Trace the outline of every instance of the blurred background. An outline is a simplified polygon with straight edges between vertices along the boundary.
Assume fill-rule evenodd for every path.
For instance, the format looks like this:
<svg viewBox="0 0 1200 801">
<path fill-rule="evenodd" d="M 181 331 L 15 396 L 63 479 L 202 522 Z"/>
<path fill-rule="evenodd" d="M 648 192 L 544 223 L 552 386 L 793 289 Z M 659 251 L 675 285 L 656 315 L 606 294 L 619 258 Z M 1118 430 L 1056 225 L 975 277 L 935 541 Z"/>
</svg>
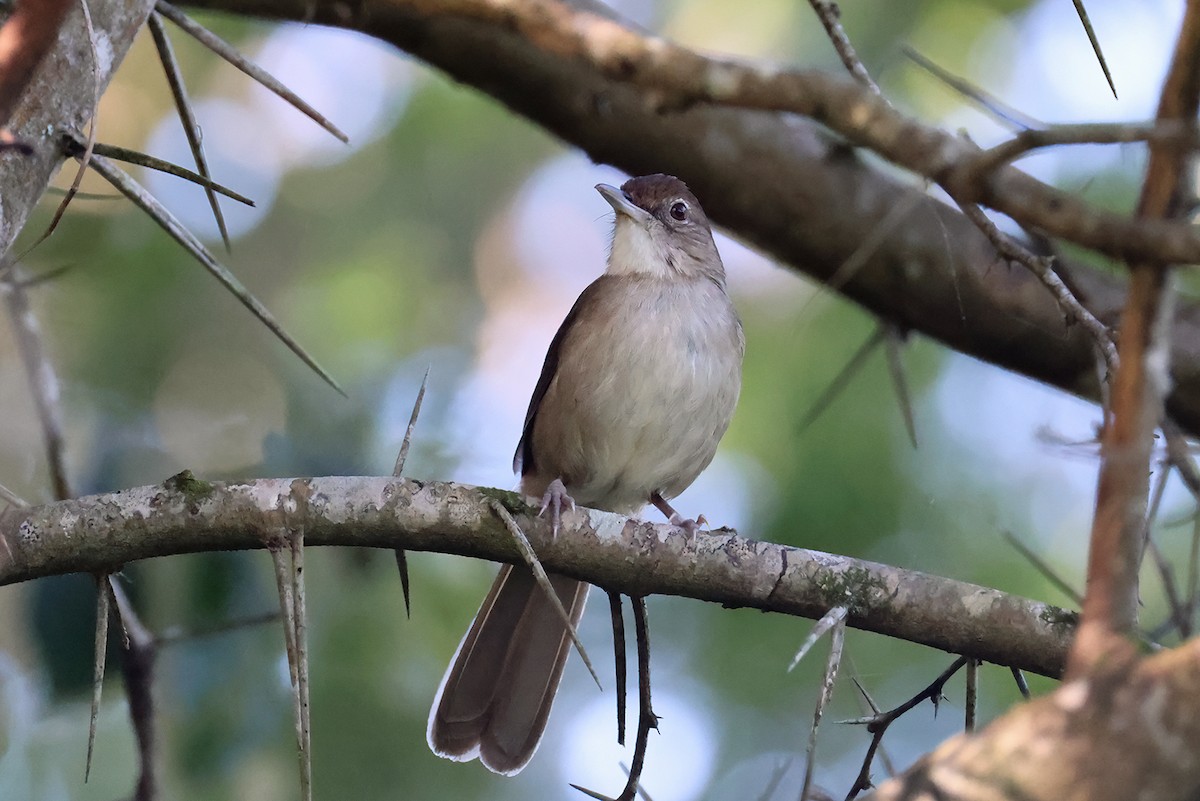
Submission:
<svg viewBox="0 0 1200 801">
<path fill-rule="evenodd" d="M 408 475 L 512 488 L 511 457 L 548 342 L 577 294 L 603 270 L 612 213 L 592 185 L 624 180 L 472 91 L 365 37 L 326 29 L 200 16 L 350 134 L 348 147 L 171 28 L 197 109 L 215 179 L 256 199 L 254 210 L 223 202 L 235 243 L 222 258 L 348 391 L 344 399 L 315 377 L 153 223 L 92 177 L 55 235 L 25 262 L 31 274 L 67 269 L 30 291 L 63 383 L 69 474 L 80 495 L 158 482 L 184 468 L 209 478 L 390 473 L 422 375 L 431 372 Z M 742 403 L 715 463 L 676 506 L 748 536 L 878 560 L 1069 605 L 1003 538 L 1011 533 L 1043 555 L 1068 582 L 1081 587 L 1094 484 L 1096 408 L 915 337 L 905 352 L 920 448 L 910 444 L 879 352 L 812 427 L 799 428 L 810 407 L 875 328 L 868 314 L 723 235 L 719 240 L 748 339 Z M 316 799 L 579 798 L 568 781 L 613 794 L 625 783 L 615 742 L 608 610 L 593 602 L 581 632 L 606 681 L 601 694 L 573 657 L 541 752 L 517 779 L 435 758 L 425 745 L 426 714 L 443 670 L 492 578 L 494 566 L 462 558 L 412 554 L 413 618 L 406 620 L 392 554 L 315 549 L 307 555 Z M 1036 118 L 1050 122 L 1150 119 L 1182 4 L 1165 0 L 1087 3 L 1121 95 L 1114 101 L 1071 4 L 1060 0 L 847 0 L 841 4 L 846 30 L 893 103 L 991 145 L 1005 130 L 902 55 L 905 44 Z M 126 567 L 123 583 L 154 632 L 177 637 L 161 651 L 155 690 L 164 798 L 272 800 L 297 797 L 296 758 L 282 633 L 275 623 L 212 634 L 212 629 L 277 608 L 269 558 L 262 552 L 181 556 Z M 670 598 L 651 598 L 655 708 L 661 716 L 643 783 L 655 801 L 756 798 L 784 770 L 775 798 L 796 798 L 826 645 L 789 674 L 784 669 L 811 627 L 807 621 Z M 137 764 L 118 669 L 110 665 L 91 781 L 83 785 L 94 610 L 94 580 L 71 576 L 0 589 L 0 799 L 116 799 L 129 794 Z M 841 70 L 812 9 L 797 0 L 621 2 L 621 13 L 682 43 L 714 52 Z M 864 714 L 851 674 L 886 708 L 908 699 L 953 660 L 947 654 L 854 631 L 818 752 L 817 781 L 839 798 L 850 787 L 869 739 L 864 730 L 831 722 Z M 150 39 L 143 34 L 99 108 L 99 138 L 188 165 L 190 156 Z M 12 334 L 0 329 L 0 481 L 35 503 L 51 499 L 43 444 Z M 1143 164 L 1138 148 L 1072 147 L 1022 161 L 1029 172 L 1111 208 L 1130 209 Z M 962 727 L 962 677 L 954 679 L 938 712 L 926 704 L 902 719 L 884 742 L 897 769 Z M 219 252 L 204 193 L 170 176 L 136 174 Z M 1020 697 L 1005 668 L 981 669 L 981 719 L 993 718 Z M 1192 524 L 1182 491 L 1169 487 L 1163 545 L 1184 553 Z M 26 245 L 43 230 L 60 196 L 50 194 L 26 230 Z M 1145 620 L 1164 617 L 1158 590 L 1147 590 Z"/>
</svg>

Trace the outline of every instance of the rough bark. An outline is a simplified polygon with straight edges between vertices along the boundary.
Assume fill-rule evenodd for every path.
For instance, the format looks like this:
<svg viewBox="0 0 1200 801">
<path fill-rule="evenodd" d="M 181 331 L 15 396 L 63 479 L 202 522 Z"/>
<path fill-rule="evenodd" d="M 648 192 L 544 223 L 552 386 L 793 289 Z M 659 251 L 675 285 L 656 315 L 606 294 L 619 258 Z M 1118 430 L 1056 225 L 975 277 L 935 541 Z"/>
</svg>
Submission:
<svg viewBox="0 0 1200 801">
<path fill-rule="evenodd" d="M 154 5 L 153 0 L 111 0 L 89 5 L 94 36 L 94 51 L 80 3 L 75 3 L 60 27 L 57 43 L 34 72 L 8 122 L 8 131 L 12 137 L 28 146 L 30 152 L 8 151 L 0 155 L 0 253 L 7 254 L 29 215 L 63 161 L 63 131 L 84 131 L 94 112 L 96 100 L 103 92 Z"/>
<path fill-rule="evenodd" d="M 134 560 L 199 551 L 264 548 L 279 544 L 288 532 L 302 530 L 307 545 L 341 545 L 444 552 L 519 563 L 519 553 L 503 522 L 490 510 L 489 498 L 499 499 L 531 537 L 548 536 L 546 523 L 518 494 L 454 484 L 387 478 L 343 477 L 256 480 L 240 484 L 207 483 L 183 474 L 164 483 L 0 514 L 0 585 L 68 572 L 109 573 Z M 1074 623 L 1074 613 L 988 588 L 846 557 L 746 539 L 726 530 L 689 536 L 683 529 L 632 520 L 609 513 L 582 509 L 567 513 L 556 541 L 539 545 L 538 553 L 547 570 L 572 576 L 630 595 L 670 594 L 818 619 L 834 606 L 849 606 L 852 626 L 1051 676 L 1059 675 Z"/>
<path fill-rule="evenodd" d="M 979 801 L 1130 801 L 1191 801 L 1200 793 L 1200 659 L 1200 642 L 1195 642 L 1142 660 L 1128 648 L 1113 654 L 1090 675 L 1068 682 L 1051 694 L 1017 707 L 978 733 L 951 738 L 917 762 L 910 770 L 880 786 L 872 796 L 875 801 L 973 799 Z"/>
</svg>

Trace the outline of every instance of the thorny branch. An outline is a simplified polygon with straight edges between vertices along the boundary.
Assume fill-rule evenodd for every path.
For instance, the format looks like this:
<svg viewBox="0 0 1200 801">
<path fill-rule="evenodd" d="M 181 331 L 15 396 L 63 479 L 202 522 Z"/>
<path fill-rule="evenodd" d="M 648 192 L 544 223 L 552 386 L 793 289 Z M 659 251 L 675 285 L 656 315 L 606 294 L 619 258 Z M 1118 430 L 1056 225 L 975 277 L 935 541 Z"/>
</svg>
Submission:
<svg viewBox="0 0 1200 801">
<path fill-rule="evenodd" d="M 827 35 L 843 64 L 852 77 L 877 95 L 881 96 L 882 92 L 865 67 L 841 24 L 840 13 L 837 3 L 830 0 L 810 0 L 810 4 L 825 28 Z"/>
<path fill-rule="evenodd" d="M 286 524 L 290 530 L 303 530 L 308 546 L 338 545 L 433 551 L 511 562 L 521 559 L 506 526 L 492 511 L 491 500 L 500 501 L 525 532 L 544 537 L 547 523 L 517 494 L 456 484 L 405 479 L 351 477 L 263 479 L 237 484 L 208 483 L 183 473 L 163 484 L 0 513 L 0 586 L 52 574 L 99 571 L 144 558 L 197 551 L 261 549 L 271 544 L 256 533 Z M 1073 628 L 1073 613 L 978 586 L 840 556 L 745 539 L 726 529 L 688 537 L 681 530 L 580 508 L 565 515 L 559 536 L 537 553 L 545 569 L 630 595 L 671 594 L 819 619 L 832 607 L 851 602 L 848 625 L 1048 675 L 1057 675 Z"/>
<path fill-rule="evenodd" d="M 1088 206 L 1075 195 L 1054 189 L 1011 167 L 998 168 L 988 181 L 980 181 L 973 168 L 982 150 L 956 136 L 907 116 L 858 83 L 819 70 L 787 69 L 702 55 L 657 36 L 641 34 L 600 13 L 556 0 L 526 0 L 516 3 L 493 0 L 409 0 L 360 11 L 364 18 L 378 14 L 394 19 L 404 14 L 431 15 L 493 26 L 518 33 L 539 50 L 565 60 L 581 61 L 609 76 L 655 93 L 659 112 L 676 113 L 698 104 L 794 113 L 809 117 L 903 168 L 935 181 L 959 201 L 980 203 L 1004 213 L 1022 225 L 1038 228 L 1047 234 L 1114 257 L 1200 263 L 1200 234 L 1189 226 L 1153 219 L 1135 220 Z M 318 6 L 315 13 L 319 19 L 329 14 Z"/>
<path fill-rule="evenodd" d="M 152 633 L 146 628 L 120 584 L 111 575 L 106 579 L 115 601 L 115 607 L 122 630 L 122 657 L 121 664 L 132 727 L 138 747 L 139 771 L 132 801 L 153 801 L 157 796 L 157 780 L 155 768 L 155 720 L 153 695 L 154 671 L 158 644 Z"/>
<path fill-rule="evenodd" d="M 201 133 L 174 50 L 159 13 L 155 12 L 149 16 L 148 23 L 161 63 L 175 102 L 178 115 L 188 141 L 198 173 L 205 178 L 211 180 L 207 159 L 203 149 Z M 221 237 L 227 251 L 231 248 L 230 240 L 225 220 L 213 187 L 205 186 L 205 192 Z"/>
<path fill-rule="evenodd" d="M 681 175 L 703 198 L 711 216 L 769 252 L 823 280 L 877 227 L 879 218 L 913 192 L 827 137 L 803 118 L 746 113 L 704 104 L 680 113 L 660 113 L 655 106 L 656 89 L 613 77 L 594 62 L 550 51 L 505 25 L 498 27 L 463 14 L 468 4 L 368 0 L 348 16 L 343 5 L 326 0 L 204 0 L 197 4 L 254 14 L 343 25 L 386 39 L 464 81 L 481 87 L 539 124 L 600 159 L 634 172 L 662 170 Z M 1082 331 L 1064 333 L 1052 304 L 1039 302 L 1010 277 L 993 275 L 991 249 L 964 219 L 924 197 L 900 231 L 894 231 L 842 291 L 879 316 L 938 339 L 957 349 L 1077 393 L 1098 397 L 1092 349 Z M 1182 367 L 1169 405 L 1185 431 L 1200 432 L 1200 317 L 1187 318 L 1177 333 L 1174 362 Z M 0 248 L 13 237 L 32 202 L 23 187 L 42 187 L 59 158 L 47 151 L 49 160 L 14 177 L 11 164 L 0 163 L 0 184 L 24 189 L 6 194 L 7 218 L 0 220 Z M 1076 294 L 1099 320 L 1112 322 L 1123 291 L 1117 280 L 1064 263 L 1079 286 Z M 66 103 L 68 121 L 90 105 L 90 78 L 61 70 L 52 77 L 56 100 L 87 84 L 86 96 Z M 107 4 L 97 8 L 97 34 L 115 44 L 114 57 L 120 57 L 126 40 L 116 34 Z M 55 116 L 30 120 L 30 131 L 61 129 L 64 111 Z M 899 264 L 922 275 L 917 284 L 897 283 Z M 538 6 L 513 3 L 509 12 L 536 18 Z M 836 97 L 850 101 L 867 91 L 851 85 Z M 1103 220 L 1085 218 L 1085 227 L 1116 231 Z M 837 80 L 807 71 L 801 81 Z M 800 218 L 812 220 L 802 231 L 787 221 Z M 522 88 L 530 85 L 544 87 L 534 96 Z M 588 13 L 612 14 L 592 3 Z M 689 148 L 678 145 L 686 130 Z M 70 64 L 89 62 L 82 53 Z M 124 19 L 120 30 L 136 30 Z"/>
<path fill-rule="evenodd" d="M 1113 649 L 1131 647 L 1122 638 L 1132 634 L 1137 624 L 1138 577 L 1154 432 L 1163 418 L 1164 401 L 1169 390 L 1169 334 L 1174 309 L 1170 261 L 1150 258 L 1131 263 L 1131 282 L 1120 329 L 1120 363 L 1112 388 L 1112 416 L 1102 436 L 1102 457 L 1089 553 L 1082 625 L 1071 654 L 1070 675 L 1079 675 Z M 1166 123 L 1194 123 L 1200 103 L 1200 1 L 1188 3 L 1160 101 L 1156 119 Z M 1160 142 L 1151 142 L 1148 167 L 1136 211 L 1137 218 L 1157 220 L 1176 216 L 1184 209 L 1184 186 L 1192 156 Z"/>
<path fill-rule="evenodd" d="M 1004 258 L 1019 263 L 1036 276 L 1053 296 L 1062 309 L 1069 322 L 1080 324 L 1094 340 L 1097 349 L 1103 359 L 1110 377 L 1114 375 L 1118 364 L 1118 353 L 1108 328 L 1081 304 L 1055 270 L 1053 257 L 1038 256 L 1002 232 L 977 205 L 960 202 L 960 209 L 988 238 Z"/>
<path fill-rule="evenodd" d="M 574 784 L 570 786 L 599 801 L 632 801 L 640 792 L 640 779 L 644 764 L 650 728 L 657 729 L 658 717 L 653 711 L 651 693 L 649 629 L 645 598 L 641 596 L 632 596 L 631 601 L 634 617 L 638 665 L 639 709 L 638 723 L 632 763 L 628 770 L 627 781 L 622 791 L 614 800 L 598 792 Z"/>
<path fill-rule="evenodd" d="M 197 0 L 196 6 L 353 28 L 387 41 L 487 94 L 594 158 L 633 173 L 663 171 L 680 176 L 703 198 L 710 217 L 770 254 L 823 282 L 835 276 L 861 243 L 873 238 L 897 205 L 913 208 L 838 290 L 882 319 L 935 338 L 958 350 L 1078 394 L 1101 399 L 1093 341 L 1080 326 L 1064 331 L 1061 309 L 1034 287 L 1038 279 L 995 269 L 995 248 L 960 214 L 857 156 L 855 148 L 805 117 L 752 112 L 711 103 L 694 103 L 685 109 L 665 103 L 657 72 L 623 60 L 626 44 L 639 54 L 651 49 L 666 63 L 678 50 L 619 22 L 609 8 L 585 0 L 496 3 L 363 0 L 352 15 L 332 0 Z M 772 70 L 823 109 L 817 120 L 836 126 L 858 113 L 866 120 L 853 143 L 873 150 L 875 138 L 887 138 L 893 146 L 942 154 L 963 183 L 980 183 L 977 167 L 983 152 L 951 133 L 917 129 L 926 139 L 910 140 L 904 117 L 856 83 L 813 71 Z M 1099 237 L 1158 244 L 1197 234 L 1179 222 L 1117 222 L 1118 215 L 1096 217 L 1053 192 L 1047 197 L 1012 168 L 1003 168 L 984 188 L 1014 198 L 1031 230 L 1050 231 L 1043 200 L 1062 221 Z M 1168 405 L 1185 431 L 1200 433 L 1200 312 L 1189 305 L 1175 337 L 1176 386 Z M 1099 321 L 1114 323 L 1125 295 L 1121 280 L 1063 258 L 1059 272 L 1071 275 L 1073 293 Z M 694 56 L 670 68 L 680 74 L 698 65 L 707 77 L 737 77 L 747 66 L 724 70 L 720 61 Z M 1165 227 L 1132 236 L 1130 226 Z"/>
<path fill-rule="evenodd" d="M 670 75 L 671 80 L 666 81 L 667 88 L 678 95 L 674 98 L 670 97 L 671 91 L 662 92 L 662 86 L 655 86 L 663 95 L 660 99 L 661 107 L 670 109 L 672 101 L 678 104 L 682 107 L 697 101 L 704 102 L 710 101 L 754 108 L 775 108 L 774 102 L 769 97 L 764 104 L 761 95 L 771 89 L 773 77 L 756 71 L 752 68 L 747 68 L 750 72 L 740 72 L 741 66 L 727 63 L 711 65 L 715 68 L 710 74 L 703 76 L 705 80 L 715 78 L 728 80 L 733 79 L 734 83 L 745 84 L 731 88 L 718 83 L 699 87 L 700 91 L 696 91 L 696 86 L 685 79 L 680 81 L 677 75 Z M 1149 291 L 1139 296 L 1144 299 L 1147 312 L 1146 317 L 1153 323 L 1145 326 L 1150 335 L 1133 334 L 1130 339 L 1142 336 L 1141 342 L 1129 347 L 1137 357 L 1139 353 L 1138 348 L 1140 343 L 1141 349 L 1140 353 L 1143 358 L 1147 349 L 1154 346 L 1155 342 L 1152 338 L 1156 325 L 1152 324 L 1165 316 L 1157 313 L 1167 304 L 1158 302 L 1167 296 L 1169 289 L 1165 280 L 1161 275 L 1166 272 L 1152 259 L 1161 257 L 1161 253 L 1172 253 L 1171 246 L 1186 249 L 1195 247 L 1195 243 L 1180 235 L 1173 238 L 1169 237 L 1163 241 L 1168 244 L 1164 250 L 1151 254 L 1150 245 L 1144 244 L 1152 238 L 1148 232 L 1155 231 L 1161 234 L 1179 233 L 1176 229 L 1166 226 L 1145 225 L 1128 229 L 1130 231 L 1141 231 L 1150 239 L 1142 240 L 1134 236 L 1121 252 L 1136 255 L 1149 260 L 1144 265 L 1149 273 L 1157 273 L 1158 285 L 1151 286 Z M 1020 194 L 1016 190 L 1031 191 L 1036 198 L 1042 190 L 1035 186 L 1023 184 L 1021 180 L 1010 175 L 1008 169 L 997 169 L 997 175 L 992 177 L 991 181 L 984 181 L 985 186 L 981 191 L 981 199 L 991 203 L 997 208 L 1003 208 L 995 203 L 1011 203 L 1014 199 L 1007 194 L 1012 191 L 1016 194 Z M 1163 173 L 1161 164 L 1156 166 L 1154 154 L 1161 152 L 1152 149 L 1152 159 L 1141 211 L 1145 217 L 1159 216 L 1159 212 L 1155 212 L 1156 203 L 1152 196 L 1162 191 L 1163 182 L 1153 180 L 1155 175 Z M 1192 87 L 1188 86 L 1185 79 L 1178 81 L 1173 80 L 1182 74 L 1181 70 L 1172 72 L 1172 79 L 1168 79 L 1168 90 L 1174 86 L 1178 91 L 1176 99 L 1183 97 L 1185 102 L 1191 102 L 1190 113 L 1192 117 L 1195 113 L 1195 100 L 1187 101 L 1189 91 Z M 957 165 L 935 164 L 936 171 L 941 175 L 940 179 L 949 191 L 955 184 Z M 1180 54 L 1185 54 L 1190 50 L 1194 53 L 1194 46 L 1185 46 L 1184 41 L 1188 28 L 1185 21 L 1185 36 L 1181 36 L 1180 46 L 1177 50 L 1176 66 L 1186 61 L 1194 74 L 1194 56 L 1187 58 L 1179 58 Z M 1098 237 L 1095 242 L 1091 242 L 1090 246 L 1103 250 L 1110 245 L 1096 243 L 1110 241 L 1104 238 L 1108 235 L 1103 232 L 1085 231 L 1086 235 Z M 650 72 L 657 68 L 663 67 L 663 63 L 657 63 L 655 58 L 658 54 L 654 52 L 640 54 L 650 56 L 643 65 L 651 67 Z M 1164 104 L 1159 117 L 1165 117 L 1172 100 L 1173 95 L 1168 91 L 1164 90 Z M 457 9 L 465 7 L 469 8 L 477 4 L 468 2 L 448 4 L 452 14 Z M 606 61 L 598 58 L 596 53 L 590 51 L 588 55 L 604 68 L 611 70 L 611 65 L 605 67 Z M 869 106 L 865 106 L 868 116 L 879 114 L 879 109 Z M 10 547 L 1 553 L 5 553 L 15 563 L 16 559 Z M 861 137 L 874 147 L 878 144 L 872 143 L 868 132 Z M 659 42 L 653 42 L 652 50 L 659 50 L 664 49 Z M 1135 269 L 1134 288 L 1138 287 L 1139 270 Z M 1057 220 L 1069 230 L 1073 223 Z M 1173 197 L 1177 190 L 1177 184 L 1173 183 L 1170 193 Z M 1168 163 L 1172 157 L 1164 154 L 1161 159 Z M 836 87 L 832 92 L 831 97 L 839 97 Z M 803 103 L 811 102 L 811 99 L 801 98 L 799 102 Z M 1157 402 L 1161 405 L 1162 393 L 1157 396 Z M 885 122 L 896 122 L 883 115 Z M 1071 238 L 1070 234 L 1060 232 L 1059 235 Z M 1129 379 L 1133 384 L 1137 386 L 1137 379 Z M 1124 337 L 1122 342 L 1123 352 L 1126 348 Z M 1091 214 L 1089 210 L 1083 209 L 1084 215 Z M 814 112 L 814 118 L 821 119 L 820 115 Z M 1102 501 L 1104 497 L 1103 486 L 1100 495 Z M 671 81 L 678 81 L 678 85 L 673 85 Z M 834 115 L 836 122 L 842 119 Z M 1131 310 L 1137 307 L 1131 302 Z M 786 109 L 788 105 L 781 105 L 780 108 Z M 1103 214 L 1096 219 L 1104 220 Z M 1157 342 L 1161 348 L 1161 337 Z M 6 539 L 4 543 L 8 544 L 12 541 Z M 1145 369 L 1143 365 L 1135 369 Z M 423 5 L 416 2 L 415 7 Z M 639 65 L 635 64 L 635 73 Z M 1147 248 L 1144 252 L 1138 248 Z M 640 77 L 635 74 L 635 80 Z M 489 7 L 496 5 L 489 3 Z M 897 159 L 897 163 L 904 163 Z M 998 187 L 991 184 L 1000 184 Z M 1167 204 L 1163 203 L 1164 210 Z M 1154 308 L 1157 302 L 1158 308 Z M 1143 413 L 1142 417 L 1148 416 Z"/>
<path fill-rule="evenodd" d="M 871 765 L 889 726 L 910 710 L 927 700 L 932 702 L 936 708 L 942 697 L 944 686 L 949 679 L 970 661 L 967 657 L 959 657 L 932 682 L 919 692 L 903 703 L 888 711 L 868 717 L 845 722 L 865 725 L 872 738 L 859 772 L 845 799 L 850 801 L 866 790 L 873 786 L 870 776 Z"/>
</svg>

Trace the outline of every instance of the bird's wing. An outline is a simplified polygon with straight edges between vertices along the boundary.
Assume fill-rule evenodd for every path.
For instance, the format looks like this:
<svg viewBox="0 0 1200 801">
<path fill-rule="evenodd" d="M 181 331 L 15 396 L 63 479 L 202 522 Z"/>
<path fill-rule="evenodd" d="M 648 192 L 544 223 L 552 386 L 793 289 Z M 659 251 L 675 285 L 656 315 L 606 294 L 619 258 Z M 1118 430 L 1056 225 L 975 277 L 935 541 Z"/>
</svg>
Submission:
<svg viewBox="0 0 1200 801">
<path fill-rule="evenodd" d="M 601 276 L 582 292 L 560 326 L 549 346 L 540 376 L 532 395 L 527 412 L 521 437 L 514 454 L 513 471 L 523 476 L 536 469 L 536 457 L 533 451 L 533 429 L 541 403 L 557 373 L 564 343 L 584 311 L 595 302 L 595 298 L 601 294 L 609 276 Z"/>
</svg>

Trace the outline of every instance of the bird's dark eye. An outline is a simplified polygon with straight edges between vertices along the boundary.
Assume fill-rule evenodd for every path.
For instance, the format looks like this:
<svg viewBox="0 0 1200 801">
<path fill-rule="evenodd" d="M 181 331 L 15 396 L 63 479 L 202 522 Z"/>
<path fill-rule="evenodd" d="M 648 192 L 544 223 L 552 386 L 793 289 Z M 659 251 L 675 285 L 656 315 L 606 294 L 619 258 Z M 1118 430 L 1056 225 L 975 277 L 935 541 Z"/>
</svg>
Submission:
<svg viewBox="0 0 1200 801">
<path fill-rule="evenodd" d="M 670 214 L 676 221 L 683 221 L 687 218 L 688 205 L 682 201 L 677 201 L 670 207 Z"/>
</svg>

